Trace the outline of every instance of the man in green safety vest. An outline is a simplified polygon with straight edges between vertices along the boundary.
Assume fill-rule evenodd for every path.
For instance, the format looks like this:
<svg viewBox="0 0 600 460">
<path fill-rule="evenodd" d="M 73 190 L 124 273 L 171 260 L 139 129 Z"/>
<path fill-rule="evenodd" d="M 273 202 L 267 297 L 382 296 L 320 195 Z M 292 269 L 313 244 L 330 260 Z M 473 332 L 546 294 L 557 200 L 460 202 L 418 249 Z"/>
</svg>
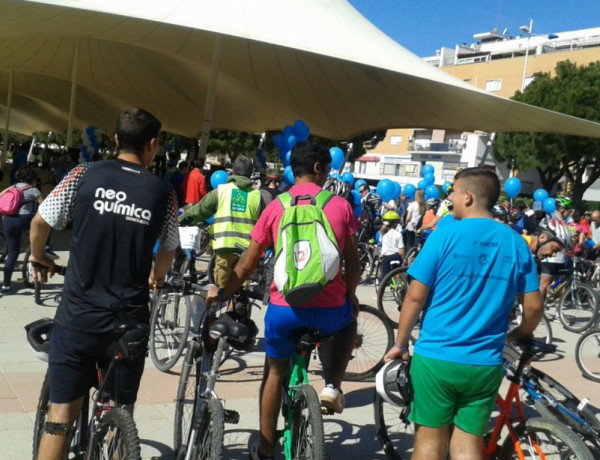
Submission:
<svg viewBox="0 0 600 460">
<path fill-rule="evenodd" d="M 209 230 L 212 236 L 212 248 L 215 252 L 215 265 L 213 274 L 216 286 L 221 287 L 226 285 L 232 271 L 239 258 L 241 251 L 249 246 L 250 240 L 250 234 L 264 206 L 259 189 L 255 189 L 250 178 L 254 168 L 252 160 L 246 157 L 238 156 L 233 165 L 233 175 L 228 178 L 227 183 L 221 185 L 207 194 L 200 202 L 187 209 L 179 218 L 180 225 L 197 225 L 214 215 L 214 222 Z"/>
</svg>

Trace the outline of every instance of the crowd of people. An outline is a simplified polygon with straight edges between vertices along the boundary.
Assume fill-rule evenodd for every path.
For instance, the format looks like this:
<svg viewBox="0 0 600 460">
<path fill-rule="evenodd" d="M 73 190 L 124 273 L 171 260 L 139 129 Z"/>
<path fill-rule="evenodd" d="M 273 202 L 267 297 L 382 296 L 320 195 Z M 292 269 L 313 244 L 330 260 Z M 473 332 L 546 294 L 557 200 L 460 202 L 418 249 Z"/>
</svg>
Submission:
<svg viewBox="0 0 600 460">
<path fill-rule="evenodd" d="M 330 278 L 300 304 L 290 295 L 288 278 L 283 285 L 280 272 L 275 274 L 263 328 L 266 346 L 264 374 L 259 397 L 261 430 L 250 446 L 251 459 L 273 459 L 282 384 L 293 348 L 292 331 L 301 327 L 316 328 L 334 337 L 320 348 L 325 384 L 321 394 L 321 405 L 340 414 L 344 408 L 342 378 L 354 344 L 359 303 L 355 292 L 360 278 L 358 240 L 380 237 L 383 276 L 393 261 L 402 261 L 418 239 L 429 233 L 426 243 L 409 270 L 412 280 L 402 306 L 396 343 L 385 359 L 410 362 L 414 389 L 411 420 L 418 425 L 413 459 L 442 459 L 449 441 L 451 455 L 468 453 L 477 459 L 502 376 L 501 351 L 507 337 L 508 317 L 516 295 L 523 295 L 523 321 L 510 338 L 529 335 L 541 319 L 543 288 L 571 241 L 591 258 L 600 247 L 600 211 L 578 214 L 566 197 L 557 197 L 557 213 L 549 215 L 535 202 L 530 210 L 523 203 L 497 204 L 501 186 L 495 173 L 486 168 L 467 168 L 457 174 L 445 200 L 426 199 L 422 189 L 411 199 L 405 196 L 384 203 L 365 183 L 359 187 L 362 213 L 357 217 L 347 185 L 329 179 L 331 156 L 326 147 L 310 142 L 297 142 L 289 156 L 296 184 L 283 190 L 280 176 L 257 179 L 253 160 L 238 156 L 226 183 L 212 190 L 201 160 L 168 165 L 159 121 L 146 110 L 128 108 L 118 119 L 115 138 L 119 151 L 117 159 L 76 166 L 44 201 L 27 176 L 18 178 L 28 200 L 42 203 L 3 221 L 11 239 L 2 290 L 10 289 L 10 273 L 19 232 L 30 224 L 31 262 L 36 263 L 36 275 L 42 282 L 53 274 L 54 266 L 44 249 L 51 228 L 59 230 L 72 222 L 73 239 L 62 297 L 50 339 L 50 408 L 39 451 L 39 458 L 61 458 L 89 380 L 85 377 L 97 360 L 105 362 L 115 316 L 124 313 L 137 322 L 149 323 L 148 288 L 162 285 L 179 242 L 178 225 L 196 225 L 214 216 L 211 228 L 213 249 L 217 255 L 214 277 L 217 286 L 208 292 L 206 302 L 228 302 L 252 273 L 267 248 L 282 250 L 282 219 L 288 219 L 288 208 L 314 205 L 340 260 Z M 119 398 L 133 414 L 144 363 L 143 356 L 119 369 Z M 420 336 L 411 358 L 407 341 L 416 319 L 422 313 Z M 302 250 L 276 268 L 301 271 L 301 258 L 312 251 Z M 152 249 L 156 240 L 160 245 L 153 264 Z M 148 169 L 156 158 L 156 175 Z M 184 207 L 184 213 L 177 217 L 177 208 Z M 542 275 L 539 282 L 536 258 Z"/>
</svg>

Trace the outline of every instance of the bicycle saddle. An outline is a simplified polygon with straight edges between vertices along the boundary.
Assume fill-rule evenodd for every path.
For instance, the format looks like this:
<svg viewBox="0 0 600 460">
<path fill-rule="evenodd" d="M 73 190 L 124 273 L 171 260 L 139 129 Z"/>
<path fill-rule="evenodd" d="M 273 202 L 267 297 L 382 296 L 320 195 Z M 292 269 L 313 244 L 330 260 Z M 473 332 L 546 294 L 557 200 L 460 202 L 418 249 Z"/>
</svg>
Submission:
<svg viewBox="0 0 600 460">
<path fill-rule="evenodd" d="M 250 334 L 247 326 L 233 318 L 229 311 L 221 315 L 210 327 L 209 332 L 210 337 L 214 339 L 227 338 L 239 342 L 245 342 Z"/>
<path fill-rule="evenodd" d="M 552 344 L 547 344 L 543 342 L 537 340 L 531 339 L 520 339 L 512 343 L 522 349 L 522 353 L 527 360 L 538 354 L 542 354 L 553 353 L 557 351 L 557 346 Z"/>
<path fill-rule="evenodd" d="M 326 334 L 319 329 L 309 328 L 297 328 L 292 331 L 291 337 L 297 345 L 297 347 L 302 351 L 307 351 L 312 349 L 319 343 L 323 343 L 328 341 L 333 338 L 334 334 Z"/>
<path fill-rule="evenodd" d="M 132 360 L 138 357 L 147 350 L 147 344 L 150 331 L 149 325 L 137 321 L 122 311 L 119 311 L 115 320 L 113 330 L 115 337 L 116 348 L 110 351 L 114 353 L 120 353 L 125 360 Z"/>
</svg>

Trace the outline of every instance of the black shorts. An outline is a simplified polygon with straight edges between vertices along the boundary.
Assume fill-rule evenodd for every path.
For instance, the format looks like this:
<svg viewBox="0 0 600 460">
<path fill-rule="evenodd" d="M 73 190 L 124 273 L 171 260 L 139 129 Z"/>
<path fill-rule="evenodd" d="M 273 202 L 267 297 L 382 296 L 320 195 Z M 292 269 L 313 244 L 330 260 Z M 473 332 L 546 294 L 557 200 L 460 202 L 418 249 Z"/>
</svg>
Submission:
<svg viewBox="0 0 600 460">
<path fill-rule="evenodd" d="M 559 271 L 565 268 L 565 264 L 563 263 L 541 262 L 539 271 L 540 275 L 552 276 L 556 276 L 560 274 Z"/>
<path fill-rule="evenodd" d="M 68 403 L 74 401 L 88 393 L 89 389 L 97 382 L 97 373 L 96 362 L 100 363 L 100 367 L 107 368 L 111 358 L 108 351 L 114 340 L 113 332 L 99 333 L 86 333 L 70 330 L 54 323 L 50 335 L 49 370 L 50 401 L 54 403 Z M 132 361 L 122 361 L 116 371 L 117 395 L 111 395 L 111 399 L 120 404 L 131 404 L 135 403 L 144 368 L 145 354 Z"/>
</svg>

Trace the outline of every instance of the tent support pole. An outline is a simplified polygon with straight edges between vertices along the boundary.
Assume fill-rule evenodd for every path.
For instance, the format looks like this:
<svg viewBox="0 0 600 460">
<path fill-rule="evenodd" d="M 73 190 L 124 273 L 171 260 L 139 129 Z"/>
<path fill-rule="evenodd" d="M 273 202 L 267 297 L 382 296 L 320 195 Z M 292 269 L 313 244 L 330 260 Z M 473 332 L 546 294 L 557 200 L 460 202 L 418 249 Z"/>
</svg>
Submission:
<svg viewBox="0 0 600 460">
<path fill-rule="evenodd" d="M 67 134 L 66 147 L 71 147 L 72 143 L 73 126 L 73 122 L 76 102 L 78 67 L 79 48 L 80 38 L 76 38 L 75 43 L 72 67 L 72 74 L 71 72 L 72 80 L 68 120 Z"/>
<path fill-rule="evenodd" d="M 210 78 L 202 123 L 202 127 L 199 151 L 199 158 L 205 159 L 207 151 L 207 144 L 209 137 L 212 122 L 217 83 L 222 50 L 222 35 L 217 35 L 214 46 Z"/>
<path fill-rule="evenodd" d="M 3 148 L 2 155 L 0 159 L 0 170 L 3 171 L 5 166 L 6 160 L 7 155 L 9 150 L 9 128 L 11 109 L 12 104 L 13 82 L 13 70 L 9 70 L 8 83 L 8 89 L 6 107 L 6 116 L 4 129 L 3 144 Z"/>
</svg>

